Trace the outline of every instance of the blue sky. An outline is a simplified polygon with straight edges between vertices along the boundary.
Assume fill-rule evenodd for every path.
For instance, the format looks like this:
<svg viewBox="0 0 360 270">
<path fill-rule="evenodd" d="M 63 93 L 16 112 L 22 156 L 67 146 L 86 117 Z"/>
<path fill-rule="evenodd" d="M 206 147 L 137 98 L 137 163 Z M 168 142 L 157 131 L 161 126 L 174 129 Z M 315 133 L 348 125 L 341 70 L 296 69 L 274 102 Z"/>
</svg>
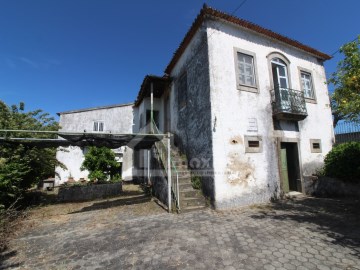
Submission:
<svg viewBox="0 0 360 270">
<path fill-rule="evenodd" d="M 162 75 L 173 54 L 205 1 L 189 0 L 176 1 L 164 0 L 142 1 L 94 0 L 0 0 L 0 99 L 10 105 L 24 101 L 28 110 L 40 108 L 53 115 L 57 112 L 75 109 L 129 102 L 134 101 L 145 74 Z M 299 1 L 277 0 L 247 0 L 234 15 L 245 19 L 302 42 L 328 54 L 332 54 L 344 43 L 353 40 L 359 33 L 358 12 L 360 8 L 360 1 L 356 0 L 335 1 L 307 0 Z M 208 0 L 208 5 L 231 14 L 244 1 Z M 334 71 L 341 54 L 335 54 L 334 59 L 326 62 L 325 66 L 328 74 Z"/>
</svg>

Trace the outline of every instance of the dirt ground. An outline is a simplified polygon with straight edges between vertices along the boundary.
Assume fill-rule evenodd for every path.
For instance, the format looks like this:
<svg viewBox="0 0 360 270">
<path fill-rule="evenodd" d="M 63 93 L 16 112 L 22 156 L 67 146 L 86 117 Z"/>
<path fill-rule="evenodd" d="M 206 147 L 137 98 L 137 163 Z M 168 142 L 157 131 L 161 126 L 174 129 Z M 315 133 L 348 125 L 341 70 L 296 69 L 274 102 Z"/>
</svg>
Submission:
<svg viewBox="0 0 360 270">
<path fill-rule="evenodd" d="M 38 221 L 51 219 L 53 220 L 60 219 L 69 214 L 103 209 L 107 209 L 106 214 L 107 215 L 120 210 L 124 210 L 135 215 L 141 215 L 147 213 L 156 213 L 163 212 L 162 208 L 152 202 L 150 197 L 146 196 L 139 185 L 125 184 L 123 187 L 123 192 L 121 196 L 107 199 L 102 199 L 86 202 L 67 203 L 55 204 L 33 208 L 28 213 L 29 217 L 28 220 Z"/>
</svg>

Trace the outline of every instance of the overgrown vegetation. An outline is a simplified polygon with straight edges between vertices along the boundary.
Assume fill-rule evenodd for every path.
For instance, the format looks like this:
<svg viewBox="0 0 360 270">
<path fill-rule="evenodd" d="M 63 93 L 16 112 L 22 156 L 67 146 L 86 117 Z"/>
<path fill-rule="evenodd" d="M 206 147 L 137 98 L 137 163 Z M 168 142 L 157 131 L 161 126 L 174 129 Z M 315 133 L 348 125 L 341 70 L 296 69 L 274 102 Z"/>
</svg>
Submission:
<svg viewBox="0 0 360 270">
<path fill-rule="evenodd" d="M 54 169 L 56 165 L 60 165 L 56 159 L 56 148 L 40 148 L 24 144 L 16 144 L 9 141 L 5 141 L 0 144 L 0 251 L 5 249 L 8 237 L 18 224 L 17 220 L 24 215 L 24 211 L 18 211 L 17 208 L 22 208 L 26 207 L 27 202 L 25 194 L 29 188 L 39 183 L 39 181 L 54 175 Z M 10 107 L 0 100 L 0 129 L 13 130 L 29 130 L 52 131 L 57 131 L 59 127 L 56 121 L 46 113 L 41 110 L 38 110 L 25 112 L 24 103 Z M 47 138 L 51 138 L 55 135 L 22 133 L 12 131 L 10 132 L 0 132 L 0 137 L 8 138 L 13 137 L 22 138 L 26 137 Z"/>
<path fill-rule="evenodd" d="M 355 121 L 359 122 L 360 110 L 360 35 L 357 40 L 346 44 L 341 47 L 339 51 L 340 53 L 344 54 L 344 59 L 339 62 L 337 67 L 337 71 L 333 73 L 328 81 L 329 84 L 333 84 L 335 88 L 334 92 L 331 98 L 331 102 L 334 119 L 334 126 L 336 126 L 337 122 L 341 120 Z"/>
<path fill-rule="evenodd" d="M 54 175 L 54 167 L 59 164 L 56 159 L 56 148 L 40 148 L 23 144 L 15 144 L 10 141 L 0 144 L 0 204 L 6 208 L 23 195 L 26 190 L 44 179 Z M 15 130 L 28 130 L 55 131 L 59 128 L 58 123 L 46 113 L 40 110 L 25 112 L 23 103 L 9 107 L 4 102 L 0 101 L 0 129 Z M 14 132 L 0 133 L 0 137 L 27 137 L 50 138 L 55 135 L 43 134 L 34 134 Z"/>
<path fill-rule="evenodd" d="M 191 181 L 192 187 L 195 189 L 199 189 L 199 191 L 202 187 L 201 177 L 199 175 L 193 174 L 191 176 Z"/>
<path fill-rule="evenodd" d="M 15 204 L 16 201 L 6 209 L 3 205 L 0 205 L 0 252 L 3 252 L 7 247 L 9 236 L 15 231 L 15 227 L 19 225 L 18 220 L 24 217 L 26 213 L 23 211 L 19 211 L 14 207 L 16 203 Z"/>
<path fill-rule="evenodd" d="M 360 182 L 360 142 L 347 142 L 349 143 L 344 143 L 334 146 L 332 150 L 328 153 L 325 159 L 324 174 L 327 176 L 339 178 L 345 181 L 356 181 Z"/>
<path fill-rule="evenodd" d="M 110 149 L 105 147 L 89 147 L 89 149 L 85 155 L 85 159 L 81 167 L 81 170 L 85 170 L 85 169 L 89 171 L 89 179 L 93 181 L 97 180 L 99 182 L 104 182 L 108 180 L 112 182 L 117 182 L 121 180 L 120 174 L 121 164 L 116 161 L 114 152 Z"/>
</svg>

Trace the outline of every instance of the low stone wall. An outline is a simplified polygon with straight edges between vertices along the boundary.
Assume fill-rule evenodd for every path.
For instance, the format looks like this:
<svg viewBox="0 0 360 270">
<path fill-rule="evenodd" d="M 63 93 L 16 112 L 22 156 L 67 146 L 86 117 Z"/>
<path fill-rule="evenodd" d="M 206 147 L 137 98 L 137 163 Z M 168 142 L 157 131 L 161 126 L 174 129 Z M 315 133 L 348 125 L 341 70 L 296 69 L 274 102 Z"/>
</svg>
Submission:
<svg viewBox="0 0 360 270">
<path fill-rule="evenodd" d="M 107 184 L 97 184 L 82 186 L 60 187 L 58 193 L 58 201 L 63 202 L 67 202 L 84 201 L 120 195 L 122 191 L 122 183 L 111 183 Z"/>
<path fill-rule="evenodd" d="M 304 177 L 304 190 L 305 194 L 310 195 L 322 197 L 351 197 L 360 198 L 360 184 L 345 182 L 338 179 L 327 177 L 319 177 L 311 176 L 309 177 Z"/>
</svg>

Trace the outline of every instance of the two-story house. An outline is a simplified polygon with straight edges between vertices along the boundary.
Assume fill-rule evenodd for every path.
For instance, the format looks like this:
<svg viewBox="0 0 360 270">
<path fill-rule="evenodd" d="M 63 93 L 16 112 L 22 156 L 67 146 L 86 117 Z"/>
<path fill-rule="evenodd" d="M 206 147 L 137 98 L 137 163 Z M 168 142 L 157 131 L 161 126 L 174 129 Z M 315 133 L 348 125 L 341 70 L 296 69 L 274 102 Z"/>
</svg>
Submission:
<svg viewBox="0 0 360 270">
<path fill-rule="evenodd" d="M 142 84 L 136 100 L 132 108 L 134 120 L 133 133 L 151 132 L 148 125 L 152 118 L 160 133 L 170 132 L 173 136 L 173 143 L 182 154 L 186 155 L 189 169 L 201 177 L 203 193 L 211 200 L 216 208 L 222 208 L 264 202 L 268 201 L 290 191 L 303 191 L 304 181 L 321 167 L 325 156 L 330 150 L 334 139 L 331 112 L 324 68 L 323 64 L 330 56 L 299 42 L 252 23 L 204 6 L 190 28 L 165 70 L 165 76 L 146 76 Z M 135 150 L 134 157 L 136 170 L 133 177 L 145 177 L 149 164 L 150 150 Z"/>
<path fill-rule="evenodd" d="M 140 127 L 149 120 L 150 100 L 150 88 L 153 87 L 155 119 L 161 131 L 170 132 L 175 135 L 174 143 L 188 158 L 190 168 L 199 172 L 201 176 L 204 194 L 210 197 L 216 207 L 220 208 L 268 201 L 279 196 L 281 192 L 302 191 L 305 178 L 312 175 L 323 163 L 324 157 L 332 147 L 333 139 L 332 119 L 325 73 L 323 64 L 330 56 L 294 40 L 252 23 L 204 6 L 185 36 L 166 69 L 164 77 L 146 76 L 135 104 L 135 119 Z"/>
</svg>

